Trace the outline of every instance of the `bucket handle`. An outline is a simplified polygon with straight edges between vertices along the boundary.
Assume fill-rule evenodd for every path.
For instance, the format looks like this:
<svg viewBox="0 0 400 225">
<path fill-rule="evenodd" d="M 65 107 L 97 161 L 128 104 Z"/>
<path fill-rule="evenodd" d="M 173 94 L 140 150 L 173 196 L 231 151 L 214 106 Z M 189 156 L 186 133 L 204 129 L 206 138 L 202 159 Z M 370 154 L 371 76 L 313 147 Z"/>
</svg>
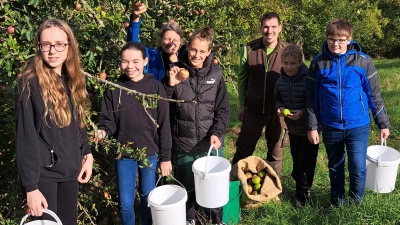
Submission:
<svg viewBox="0 0 400 225">
<path fill-rule="evenodd" d="M 383 146 L 387 146 L 386 139 L 382 138 L 381 141 L 381 145 L 379 157 L 378 162 L 378 167 L 381 167 L 381 160 L 382 150 Z"/>
<path fill-rule="evenodd" d="M 170 174 L 169 176 L 172 178 L 178 183 L 186 190 L 186 188 L 180 183 L 182 182 L 180 182 L 176 179 Z M 156 187 L 162 177 L 162 175 L 160 175 L 155 185 L 155 187 Z M 155 188 L 149 193 L 148 198 L 149 200 L 152 194 L 155 189 Z M 148 202 L 148 207 L 150 207 L 150 205 Z"/>
<path fill-rule="evenodd" d="M 212 143 L 211 145 L 208 152 L 206 161 L 205 165 L 204 176 L 203 174 L 203 179 L 206 180 L 208 179 L 207 174 L 207 166 L 209 157 L 214 146 Z M 217 151 L 217 157 L 218 155 L 218 149 Z"/>
<path fill-rule="evenodd" d="M 50 215 L 56 220 L 57 224 L 63 225 L 62 224 L 62 223 L 58 216 L 52 211 L 48 209 L 43 209 L 43 212 L 48 214 Z M 25 215 L 22 219 L 20 225 L 23 225 L 28 217 L 32 215 L 29 213 Z"/>
</svg>

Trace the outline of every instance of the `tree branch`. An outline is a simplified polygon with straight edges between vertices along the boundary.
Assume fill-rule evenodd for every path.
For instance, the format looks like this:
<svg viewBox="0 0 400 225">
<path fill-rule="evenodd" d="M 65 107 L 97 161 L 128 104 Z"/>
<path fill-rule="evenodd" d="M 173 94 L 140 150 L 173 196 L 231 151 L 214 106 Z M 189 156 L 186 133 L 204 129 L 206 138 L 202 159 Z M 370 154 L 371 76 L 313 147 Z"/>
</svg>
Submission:
<svg viewBox="0 0 400 225">
<path fill-rule="evenodd" d="M 97 21 L 99 23 L 99 27 L 105 27 L 103 21 L 98 18 L 96 13 L 85 0 L 80 0 L 80 1 L 83 5 L 87 5 L 87 8 L 92 15 Z"/>
</svg>

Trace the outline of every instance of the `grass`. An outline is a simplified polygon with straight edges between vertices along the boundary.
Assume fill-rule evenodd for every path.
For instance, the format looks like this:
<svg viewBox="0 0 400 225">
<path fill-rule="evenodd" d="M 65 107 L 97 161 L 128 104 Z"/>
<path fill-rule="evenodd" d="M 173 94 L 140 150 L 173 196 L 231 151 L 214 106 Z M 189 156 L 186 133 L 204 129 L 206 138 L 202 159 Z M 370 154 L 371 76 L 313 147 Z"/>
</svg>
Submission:
<svg viewBox="0 0 400 225">
<path fill-rule="evenodd" d="M 330 194 L 330 183 L 328 173 L 326 152 L 322 142 L 320 146 L 314 182 L 311 192 L 312 198 L 311 197 L 312 204 L 302 209 L 297 209 L 292 206 L 289 201 L 290 195 L 294 192 L 295 188 L 294 182 L 290 175 L 292 167 L 292 162 L 290 152 L 288 146 L 285 147 L 284 154 L 282 176 L 281 180 L 283 188 L 280 202 L 264 204 L 258 208 L 252 209 L 242 209 L 241 214 L 241 224 L 245 225 L 256 224 L 275 224 L 279 225 L 290 224 L 323 224 L 348 225 L 400 224 L 400 179 L 396 180 L 395 190 L 390 193 L 384 194 L 372 192 L 366 188 L 366 195 L 362 204 L 358 206 L 347 204 L 343 207 L 333 209 L 327 214 L 323 208 L 328 203 Z M 393 59 L 389 60 L 378 60 L 374 61 L 376 67 L 378 71 L 380 83 L 381 93 L 385 103 L 391 124 L 391 134 L 387 141 L 387 145 L 395 149 L 400 149 L 400 97 L 400 59 Z M 227 85 L 230 92 L 231 106 L 231 119 L 225 139 L 225 157 L 231 161 L 236 148 L 235 142 L 240 131 L 240 121 L 237 120 L 238 105 L 237 100 L 237 95 L 233 87 L 234 83 L 228 81 Z M 265 137 L 262 136 L 257 145 L 254 155 L 264 158 L 266 157 L 266 150 Z M 380 145 L 379 131 L 372 121 L 371 126 L 370 145 Z M 348 191 L 348 175 L 346 175 L 346 188 Z"/>
</svg>

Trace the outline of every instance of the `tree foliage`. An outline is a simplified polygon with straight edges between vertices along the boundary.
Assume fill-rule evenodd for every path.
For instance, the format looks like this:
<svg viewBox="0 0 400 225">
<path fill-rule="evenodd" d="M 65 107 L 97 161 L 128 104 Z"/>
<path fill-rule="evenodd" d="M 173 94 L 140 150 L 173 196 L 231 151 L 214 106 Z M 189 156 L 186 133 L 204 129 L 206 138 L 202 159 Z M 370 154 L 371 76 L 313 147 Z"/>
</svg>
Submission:
<svg viewBox="0 0 400 225">
<path fill-rule="evenodd" d="M 373 56 L 398 57 L 399 53 L 400 17 L 399 18 L 400 1 L 384 0 L 375 1 L 365 0 L 337 0 L 333 1 L 315 0 L 273 0 L 267 1 L 245 0 L 145 0 L 148 10 L 143 16 L 141 39 L 146 46 L 157 47 L 159 42 L 157 35 L 160 28 L 171 19 L 179 23 L 185 33 L 186 39 L 194 29 L 208 25 L 213 28 L 216 34 L 213 50 L 223 69 L 227 82 L 233 82 L 235 78 L 233 67 L 237 62 L 237 52 L 240 45 L 259 37 L 260 18 L 266 11 L 275 11 L 280 14 L 283 27 L 281 37 L 289 42 L 302 45 L 307 59 L 312 58 L 318 53 L 325 38 L 325 28 L 329 20 L 338 17 L 348 19 L 354 26 L 354 40 L 360 43 L 365 52 Z M 26 60 L 34 54 L 33 38 L 38 27 L 46 18 L 57 17 L 67 22 L 73 29 L 78 40 L 81 59 L 85 72 L 97 76 L 102 71 L 107 72 L 107 80 L 114 82 L 119 75 L 119 51 L 126 39 L 126 31 L 123 24 L 129 20 L 131 2 L 127 0 L 80 0 L 76 1 L 66 0 L 0 0 L 0 106 L 0 180 L 10 185 L 0 185 L 0 224 L 14 224 L 24 213 L 24 198 L 18 179 L 15 163 L 14 92 L 14 82 Z M 79 201 L 79 219 L 81 224 L 118 224 L 117 205 L 118 196 L 115 188 L 114 159 L 110 145 L 119 145 L 110 141 L 97 148 L 93 146 L 96 161 L 93 178 L 88 185 L 82 185 Z M 92 112 L 87 124 L 96 124 L 101 97 L 106 85 L 95 79 L 88 78 L 88 88 L 92 103 Z M 76 8 L 78 3 L 83 7 Z"/>
</svg>

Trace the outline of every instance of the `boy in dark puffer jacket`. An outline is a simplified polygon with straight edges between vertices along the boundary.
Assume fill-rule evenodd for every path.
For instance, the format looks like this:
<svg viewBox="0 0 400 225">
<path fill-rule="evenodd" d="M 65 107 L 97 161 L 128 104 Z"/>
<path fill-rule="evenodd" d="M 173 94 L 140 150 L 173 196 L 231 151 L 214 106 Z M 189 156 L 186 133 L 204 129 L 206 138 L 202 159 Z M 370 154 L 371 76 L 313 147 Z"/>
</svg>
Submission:
<svg viewBox="0 0 400 225">
<path fill-rule="evenodd" d="M 278 116 L 283 116 L 289 132 L 290 146 L 293 164 L 292 176 L 296 183 L 296 191 L 292 198 L 293 202 L 298 206 L 304 206 L 308 203 L 310 195 L 309 190 L 312 186 L 318 151 L 319 144 L 312 144 L 307 137 L 306 108 L 306 82 L 308 70 L 307 66 L 303 62 L 303 54 L 301 48 L 296 45 L 289 45 L 284 50 L 281 57 L 282 67 L 281 72 L 281 76 L 277 81 L 275 85 L 274 95 L 275 99 L 275 104 Z"/>
</svg>

